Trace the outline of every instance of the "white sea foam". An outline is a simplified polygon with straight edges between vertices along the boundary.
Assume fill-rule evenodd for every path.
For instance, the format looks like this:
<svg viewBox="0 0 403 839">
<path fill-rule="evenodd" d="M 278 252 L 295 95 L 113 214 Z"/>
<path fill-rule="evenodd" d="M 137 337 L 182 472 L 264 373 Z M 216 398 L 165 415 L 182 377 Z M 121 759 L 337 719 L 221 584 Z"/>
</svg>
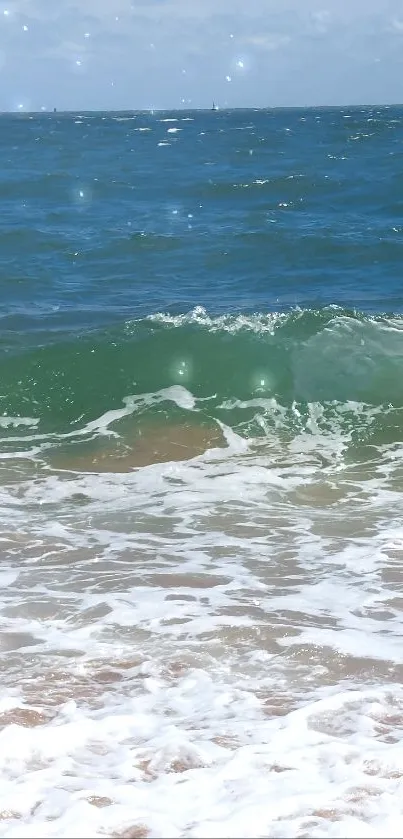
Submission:
<svg viewBox="0 0 403 839">
<path fill-rule="evenodd" d="M 276 312 L 265 314 L 253 315 L 239 315 L 235 316 L 226 314 L 221 316 L 210 316 L 203 307 L 197 306 L 190 312 L 186 314 L 174 315 L 163 313 L 157 313 L 148 317 L 148 320 L 152 322 L 158 322 L 173 326 L 178 328 L 187 323 L 197 323 L 207 327 L 212 331 L 223 331 L 237 332 L 244 330 L 248 330 L 256 332 L 273 332 L 277 325 L 282 324 L 289 316 L 285 313 Z"/>
<path fill-rule="evenodd" d="M 159 312 L 148 316 L 147 320 L 174 326 L 179 328 L 186 324 L 197 323 L 206 327 L 213 331 L 226 331 L 237 332 L 241 330 L 246 330 L 254 332 L 272 332 L 275 328 L 287 323 L 291 316 L 302 320 L 309 313 L 308 309 L 301 310 L 297 306 L 292 312 L 276 311 L 271 311 L 264 313 L 210 315 L 204 307 L 197 306 L 189 312 L 177 315 L 166 312 Z M 360 320 L 354 317 L 346 316 L 338 306 L 331 305 L 326 308 L 330 318 L 326 326 L 313 334 L 313 342 L 320 341 L 323 333 L 327 339 L 331 329 L 335 333 L 338 339 L 346 340 L 355 331 L 360 332 L 364 342 L 377 338 L 381 341 L 390 340 L 389 333 L 401 333 L 403 326 L 403 319 L 399 316 L 387 316 L 374 318 L 361 316 Z M 396 342 L 391 346 L 400 348 L 396 335 Z M 127 329 L 131 328 L 128 322 Z"/>
<path fill-rule="evenodd" d="M 282 435 L 283 410 L 274 399 L 260 396 L 250 400 L 227 400 L 219 409 L 277 416 L 278 426 L 256 441 L 219 420 L 226 444 L 186 461 L 158 463 L 123 473 L 91 473 L 77 468 L 54 469 L 38 462 L 5 472 L 0 490 L 2 568 L 0 575 L 0 650 L 3 688 L 0 700 L 0 820 L 4 837 L 133 836 L 283 836 L 399 836 L 403 828 L 403 702 L 401 652 L 403 534 L 399 482 L 403 461 L 402 444 L 388 444 L 369 460 L 351 459 L 349 429 L 337 420 L 337 411 L 358 421 L 368 408 L 353 402 L 337 408 L 328 433 L 321 431 L 320 406 L 312 405 L 308 423 L 292 436 Z M 75 431 L 68 441 L 103 438 L 137 412 L 171 402 L 192 413 L 210 405 L 179 385 L 156 393 L 126 397 L 122 407 Z M 28 422 L 17 441 L 41 438 Z"/>
<path fill-rule="evenodd" d="M 29 427 L 33 427 L 37 426 L 39 422 L 39 418 L 25 417 L 15 417 L 4 415 L 0 417 L 0 428 L 16 427 L 21 426 Z"/>
</svg>

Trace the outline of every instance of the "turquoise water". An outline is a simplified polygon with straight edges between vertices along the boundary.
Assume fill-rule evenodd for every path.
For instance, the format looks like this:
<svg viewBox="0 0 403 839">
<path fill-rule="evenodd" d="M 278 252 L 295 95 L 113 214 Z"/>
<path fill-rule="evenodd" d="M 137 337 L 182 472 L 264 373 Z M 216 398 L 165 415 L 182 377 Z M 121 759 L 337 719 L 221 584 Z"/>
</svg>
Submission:
<svg viewBox="0 0 403 839">
<path fill-rule="evenodd" d="M 402 836 L 402 612 L 403 346 L 402 219 L 403 107 L 304 110 L 6 115 L 0 116 L 0 649 L 0 815 L 2 836 L 231 837 Z"/>
</svg>

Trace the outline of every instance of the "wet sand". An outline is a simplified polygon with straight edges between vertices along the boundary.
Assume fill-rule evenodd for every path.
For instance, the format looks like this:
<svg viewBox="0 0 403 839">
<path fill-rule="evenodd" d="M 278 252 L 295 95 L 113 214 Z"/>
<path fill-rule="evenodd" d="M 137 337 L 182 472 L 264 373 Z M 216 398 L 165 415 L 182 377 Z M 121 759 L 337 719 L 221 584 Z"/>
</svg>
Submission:
<svg viewBox="0 0 403 839">
<path fill-rule="evenodd" d="M 48 458 L 52 468 L 84 472 L 106 472 L 123 473 L 152 464 L 188 460 L 202 454 L 210 448 L 225 447 L 226 443 L 220 428 L 216 426 L 209 427 L 192 425 L 166 425 L 168 426 L 145 427 L 133 435 L 132 439 L 125 439 L 124 444 L 113 439 L 107 442 L 97 442 L 97 447 L 92 452 L 90 444 L 73 445 L 65 452 L 50 452 Z"/>
</svg>

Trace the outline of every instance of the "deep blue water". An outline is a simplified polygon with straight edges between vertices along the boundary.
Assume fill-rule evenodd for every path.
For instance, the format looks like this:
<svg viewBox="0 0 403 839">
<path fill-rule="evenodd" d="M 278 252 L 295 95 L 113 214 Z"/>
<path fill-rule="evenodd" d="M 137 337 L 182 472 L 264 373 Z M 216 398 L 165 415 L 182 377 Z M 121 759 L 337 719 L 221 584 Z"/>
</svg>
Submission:
<svg viewBox="0 0 403 839">
<path fill-rule="evenodd" d="M 5 115 L 1 119 L 0 311 L 8 326 L 23 328 L 82 327 L 160 311 L 186 311 L 200 304 L 210 312 L 270 310 L 335 304 L 371 311 L 401 311 L 403 304 L 401 269 L 403 202 L 403 110 L 395 108 L 113 114 Z"/>
</svg>

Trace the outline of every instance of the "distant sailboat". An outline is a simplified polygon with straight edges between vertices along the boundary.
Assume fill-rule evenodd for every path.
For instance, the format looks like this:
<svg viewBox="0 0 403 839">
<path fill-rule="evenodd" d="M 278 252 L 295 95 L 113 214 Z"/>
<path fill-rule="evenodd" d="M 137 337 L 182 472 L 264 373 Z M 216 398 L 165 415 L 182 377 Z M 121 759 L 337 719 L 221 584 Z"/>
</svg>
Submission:
<svg viewBox="0 0 403 839">
<path fill-rule="evenodd" d="M 216 105 L 214 101 L 213 102 L 211 110 L 213 111 L 217 111 L 218 110 L 218 106 Z"/>
</svg>

